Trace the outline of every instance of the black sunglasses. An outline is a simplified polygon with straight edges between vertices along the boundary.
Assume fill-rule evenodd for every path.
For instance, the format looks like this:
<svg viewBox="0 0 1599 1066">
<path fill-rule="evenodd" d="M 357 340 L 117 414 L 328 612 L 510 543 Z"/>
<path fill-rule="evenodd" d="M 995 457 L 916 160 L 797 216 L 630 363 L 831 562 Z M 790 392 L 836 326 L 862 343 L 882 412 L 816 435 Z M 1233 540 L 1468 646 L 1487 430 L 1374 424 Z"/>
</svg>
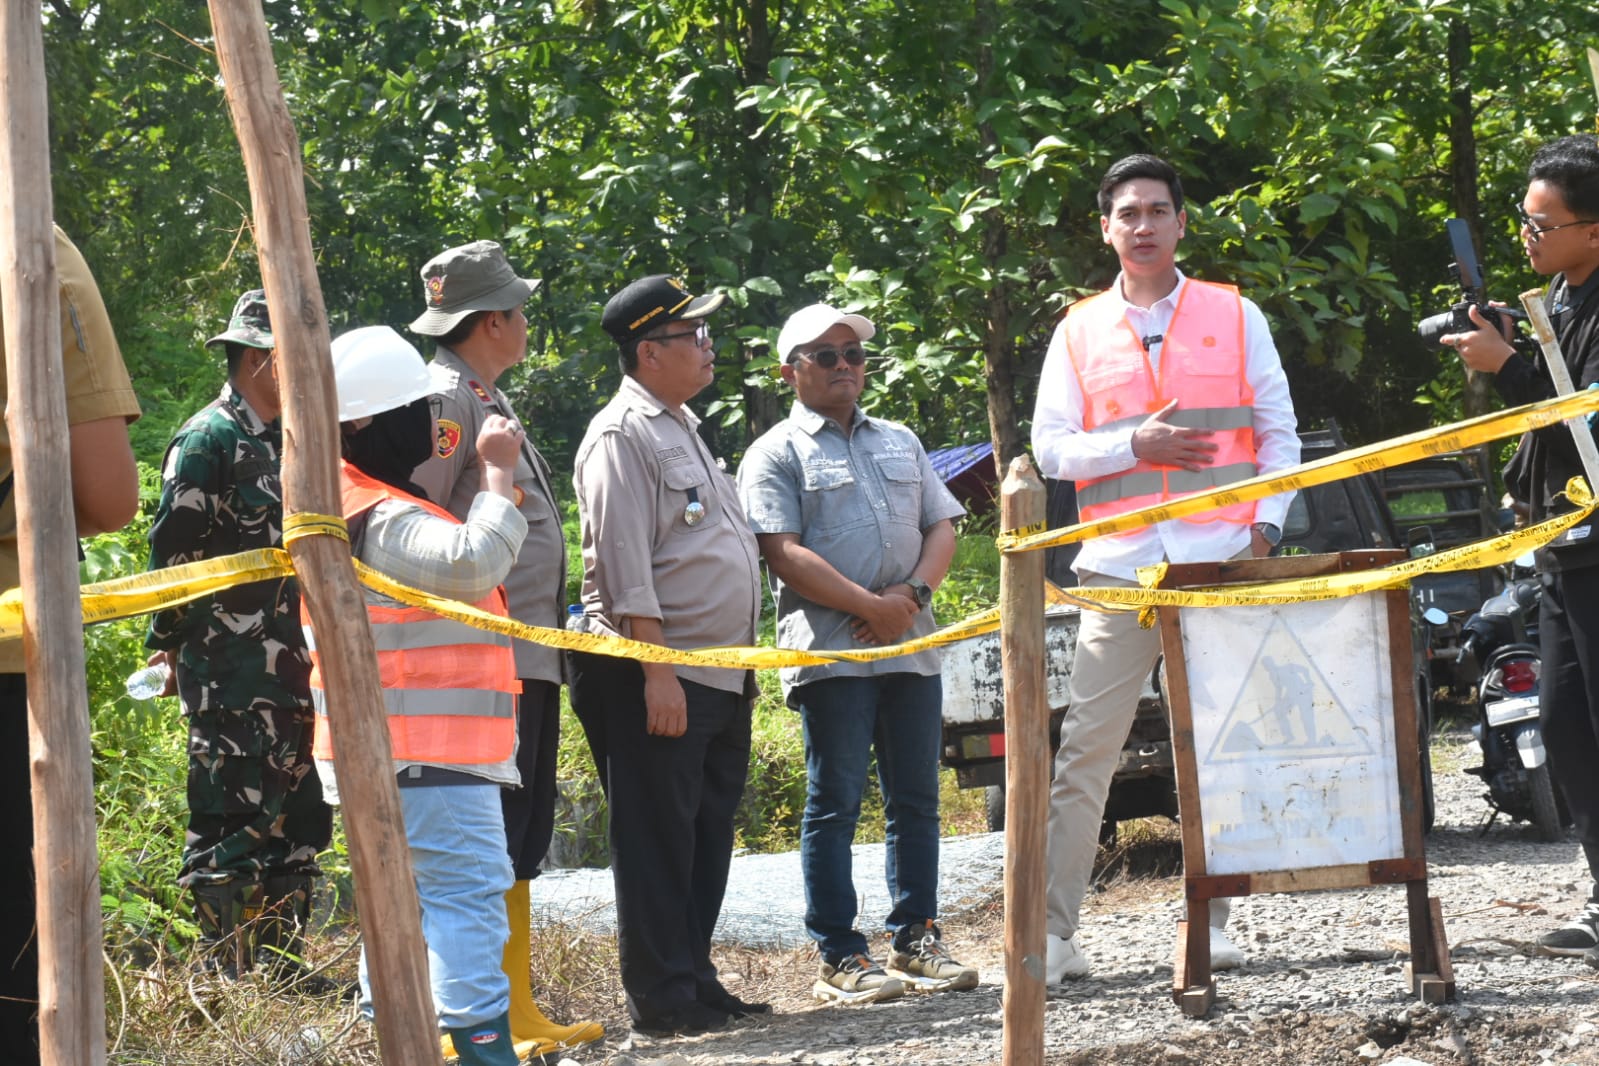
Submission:
<svg viewBox="0 0 1599 1066">
<path fill-rule="evenodd" d="M 866 354 L 864 349 L 858 345 L 852 345 L 842 349 L 824 348 L 811 352 L 794 351 L 790 361 L 803 357 L 823 369 L 834 369 L 838 364 L 840 357 L 850 366 L 857 367 L 864 365 Z"/>
</svg>

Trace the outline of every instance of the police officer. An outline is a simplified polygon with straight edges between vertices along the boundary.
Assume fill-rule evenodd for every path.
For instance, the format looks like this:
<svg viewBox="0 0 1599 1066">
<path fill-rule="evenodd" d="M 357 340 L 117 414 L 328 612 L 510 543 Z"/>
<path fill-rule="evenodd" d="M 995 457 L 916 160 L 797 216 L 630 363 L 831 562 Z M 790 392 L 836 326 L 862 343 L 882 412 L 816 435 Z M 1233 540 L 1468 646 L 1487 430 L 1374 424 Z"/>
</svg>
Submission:
<svg viewBox="0 0 1599 1066">
<path fill-rule="evenodd" d="M 760 604 L 757 546 L 732 484 L 695 430 L 700 422 L 686 403 L 711 383 L 715 356 L 706 319 L 724 300 L 720 294 L 696 297 L 674 278 L 657 274 L 638 280 L 610 298 L 601 325 L 619 345 L 624 376 L 615 398 L 592 420 L 576 455 L 574 478 L 582 524 L 583 601 L 590 629 L 680 649 L 753 643 Z M 719 981 L 709 948 L 725 889 L 734 837 L 733 818 L 748 772 L 753 674 L 744 670 L 639 662 L 574 652 L 571 695 L 608 797 L 622 980 L 634 1029 L 654 1035 L 690 1034 L 723 1027 L 730 1018 L 769 1009 L 734 997 Z"/>
<path fill-rule="evenodd" d="M 529 325 L 521 307 L 540 283 L 516 275 L 499 244 L 485 240 L 446 250 L 422 267 L 425 309 L 409 328 L 438 342 L 430 368 L 439 405 L 436 455 L 416 469 L 411 478 L 434 501 L 464 522 L 482 486 L 482 464 L 475 443 L 486 418 L 499 415 L 519 424 L 508 397 L 495 386 L 496 379 L 526 358 Z M 516 879 L 505 900 L 511 933 L 502 963 L 511 983 L 511 1031 L 518 1045 L 531 1044 L 538 1054 L 600 1039 L 604 1029 L 593 1021 L 561 1026 L 545 1016 L 531 997 L 529 881 L 537 876 L 553 834 L 562 668 L 559 650 L 517 639 L 513 648 L 520 685 L 517 762 L 522 788 L 501 790 L 507 844 Z M 564 536 L 551 483 L 549 465 L 525 434 L 514 474 L 514 502 L 529 529 L 505 584 L 512 618 L 527 624 L 559 628 L 565 608 L 566 554 Z"/>
<path fill-rule="evenodd" d="M 308 916 L 317 855 L 330 841 L 332 820 L 311 761 L 313 718 L 309 688 L 309 660 L 298 616 L 299 594 L 294 579 L 273 579 L 231 587 L 151 615 L 146 645 L 171 666 L 189 728 L 188 823 L 179 881 L 192 894 L 202 951 L 195 965 L 231 978 L 250 965 L 251 955 L 277 980 L 303 978 L 302 935 Z M 271 327 L 264 291 L 254 289 L 237 299 L 227 330 L 205 342 L 226 352 L 228 379 L 217 399 L 184 423 L 166 450 L 160 501 L 150 532 L 150 570 L 282 544 L 280 404 Z M 306 990 L 328 990 L 317 978 Z"/>
</svg>

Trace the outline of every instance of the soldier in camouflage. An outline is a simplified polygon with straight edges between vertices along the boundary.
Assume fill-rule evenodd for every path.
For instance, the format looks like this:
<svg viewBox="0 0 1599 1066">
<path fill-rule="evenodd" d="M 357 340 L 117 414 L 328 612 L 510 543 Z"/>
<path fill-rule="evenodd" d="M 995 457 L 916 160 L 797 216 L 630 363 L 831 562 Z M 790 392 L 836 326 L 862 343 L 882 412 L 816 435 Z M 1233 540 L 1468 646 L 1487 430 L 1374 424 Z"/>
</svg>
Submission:
<svg viewBox="0 0 1599 1066">
<path fill-rule="evenodd" d="M 179 883 L 191 892 L 203 951 L 196 965 L 231 977 L 254 963 L 282 982 L 304 977 L 301 945 L 319 853 L 330 842 L 332 817 L 310 758 L 314 717 L 309 690 L 309 658 L 300 624 L 298 585 L 289 578 L 238 585 L 152 615 L 146 645 L 171 666 L 189 728 L 188 823 Z M 273 340 L 264 292 L 256 289 L 238 298 L 227 330 L 205 343 L 227 351 L 228 380 L 218 399 L 187 421 L 166 449 L 161 499 L 150 532 L 150 570 L 282 544 L 282 502 L 279 473 L 282 438 Z"/>
</svg>

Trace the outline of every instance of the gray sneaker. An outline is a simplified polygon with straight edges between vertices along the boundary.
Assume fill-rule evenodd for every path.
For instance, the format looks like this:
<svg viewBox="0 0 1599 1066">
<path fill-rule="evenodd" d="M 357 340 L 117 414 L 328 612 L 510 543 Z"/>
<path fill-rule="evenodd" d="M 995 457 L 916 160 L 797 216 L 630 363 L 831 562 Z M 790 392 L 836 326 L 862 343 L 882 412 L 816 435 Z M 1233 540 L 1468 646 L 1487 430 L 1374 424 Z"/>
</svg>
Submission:
<svg viewBox="0 0 1599 1066">
<path fill-rule="evenodd" d="M 867 955 L 862 953 L 840 960 L 836 966 L 823 962 L 820 968 L 820 975 L 813 987 L 813 993 L 818 1000 L 848 1003 L 875 1003 L 899 998 L 904 993 L 904 985 L 897 979 L 888 975 Z"/>
<path fill-rule="evenodd" d="M 920 991 L 970 990 L 979 984 L 979 975 L 975 968 L 964 966 L 953 959 L 942 944 L 940 931 L 931 919 L 922 925 L 904 927 L 896 934 L 888 965 L 893 974 Z"/>
</svg>

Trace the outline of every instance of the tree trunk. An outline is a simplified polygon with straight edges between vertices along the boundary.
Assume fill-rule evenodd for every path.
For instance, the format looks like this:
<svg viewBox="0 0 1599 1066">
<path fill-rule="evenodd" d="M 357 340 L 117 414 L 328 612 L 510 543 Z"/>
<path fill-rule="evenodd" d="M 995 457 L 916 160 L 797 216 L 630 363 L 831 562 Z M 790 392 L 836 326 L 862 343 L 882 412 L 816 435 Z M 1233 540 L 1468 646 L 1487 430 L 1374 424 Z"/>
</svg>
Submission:
<svg viewBox="0 0 1599 1066">
<path fill-rule="evenodd" d="M 1447 75 L 1449 88 L 1451 201 L 1456 216 L 1466 220 L 1476 248 L 1483 249 L 1478 188 L 1479 168 L 1470 77 L 1472 35 L 1469 23 L 1461 18 L 1451 19 L 1447 47 Z M 1462 396 L 1463 416 L 1468 418 L 1487 413 L 1498 408 L 1492 386 L 1492 375 L 1466 370 L 1466 386 Z"/>
<path fill-rule="evenodd" d="M 731 200 L 736 203 L 741 194 L 745 217 L 770 219 L 773 206 L 770 178 L 770 139 L 760 136 L 761 117 L 753 107 L 739 110 L 742 142 L 738 152 L 744 165 L 739 173 L 740 190 Z M 747 88 L 765 83 L 769 78 L 773 33 L 765 0 L 748 0 L 739 6 L 743 21 L 740 87 Z M 743 391 L 746 421 L 745 447 L 786 415 L 787 408 L 781 391 L 744 384 Z M 756 236 L 748 259 L 749 277 L 770 275 L 773 242 Z M 752 301 L 752 311 L 781 312 L 770 297 L 758 297 Z M 787 298 L 788 311 L 796 309 L 793 299 Z"/>
<path fill-rule="evenodd" d="M 3 310 L 8 388 L 6 419 L 12 449 L 27 679 L 36 883 L 41 1056 L 47 1066 L 101 1066 L 105 1061 L 104 975 L 101 954 L 101 917 L 92 768 L 75 535 L 76 521 L 70 486 L 70 441 L 60 359 L 62 351 L 54 245 L 41 13 L 37 0 L 21 0 L 0 13 L 0 106 L 4 107 L 0 136 L 6 166 L 0 169 L 0 306 Z M 25 856 L 9 855 L 7 862 L 24 862 Z"/>
<path fill-rule="evenodd" d="M 987 389 L 987 406 L 997 477 L 1005 478 L 1011 459 L 1024 453 L 1025 447 L 1020 428 L 1015 386 L 1015 347 L 1010 328 L 1010 287 L 1000 273 L 1008 245 L 1008 233 L 1003 214 L 998 207 L 986 213 L 983 252 L 992 280 L 988 294 L 983 343 Z M 981 42 L 978 53 L 978 98 L 974 103 L 974 113 L 985 97 L 994 76 L 991 38 L 997 22 L 993 0 L 976 0 L 975 36 Z M 991 156 L 999 146 L 991 123 L 985 122 L 979 126 L 984 158 Z"/>
<path fill-rule="evenodd" d="M 383 1060 L 395 1066 L 437 1066 L 443 1061 L 427 976 L 418 902 L 404 830 L 372 637 L 346 541 L 314 534 L 288 543 L 319 646 L 356 889 L 376 1010 L 376 1023 Z M 310 241 L 300 149 L 278 79 L 260 0 L 210 0 L 218 56 L 248 175 L 264 285 L 271 310 L 282 378 L 284 438 L 282 473 L 286 513 L 341 514 L 336 463 L 339 446 L 328 324 Z"/>
</svg>

